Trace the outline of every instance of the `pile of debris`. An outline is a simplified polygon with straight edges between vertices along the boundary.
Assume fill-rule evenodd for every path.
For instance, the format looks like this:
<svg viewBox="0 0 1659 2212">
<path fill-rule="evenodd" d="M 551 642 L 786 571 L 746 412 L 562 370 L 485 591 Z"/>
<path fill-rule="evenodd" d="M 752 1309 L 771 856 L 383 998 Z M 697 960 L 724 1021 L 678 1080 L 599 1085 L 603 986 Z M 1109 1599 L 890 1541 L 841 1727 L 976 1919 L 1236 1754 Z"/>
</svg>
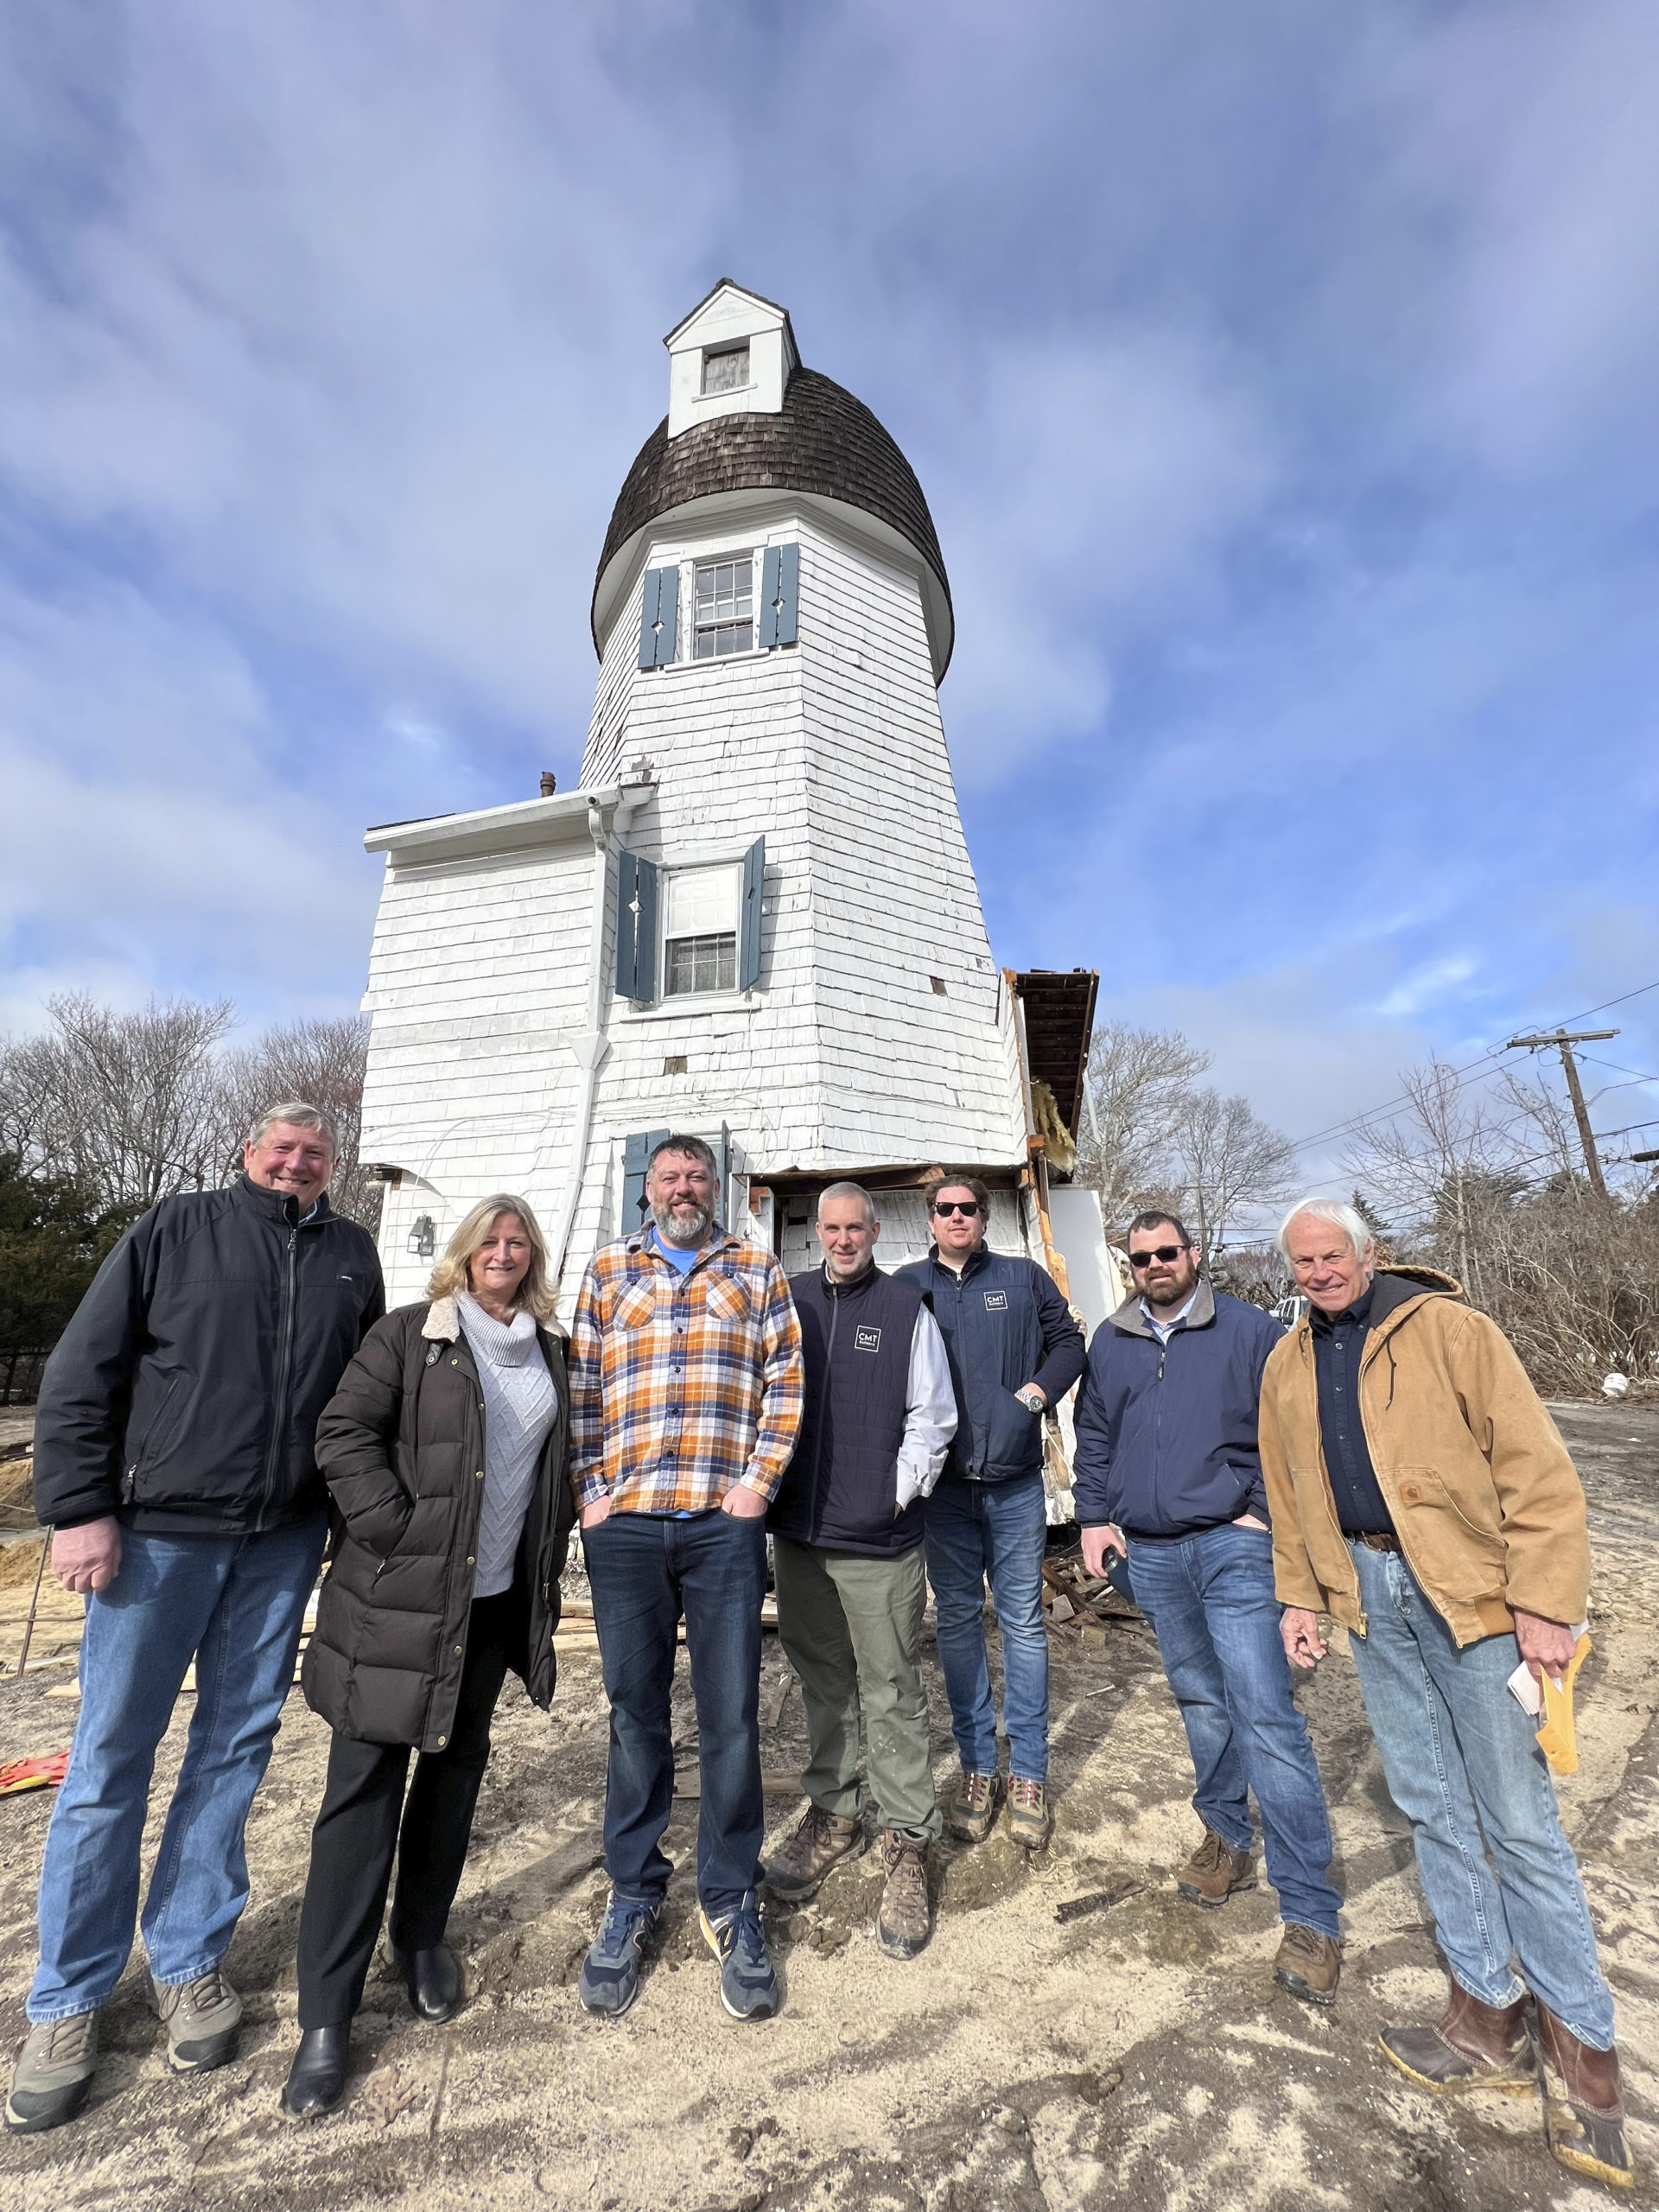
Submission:
<svg viewBox="0 0 1659 2212">
<path fill-rule="evenodd" d="M 1086 1643 L 1105 1645 L 1113 1631 L 1149 1635 L 1152 1630 L 1128 1595 L 1121 1567 L 1119 1580 L 1090 1578 L 1084 1568 L 1080 1545 L 1046 1556 L 1043 1567 L 1043 1600 L 1047 1626 Z"/>
</svg>

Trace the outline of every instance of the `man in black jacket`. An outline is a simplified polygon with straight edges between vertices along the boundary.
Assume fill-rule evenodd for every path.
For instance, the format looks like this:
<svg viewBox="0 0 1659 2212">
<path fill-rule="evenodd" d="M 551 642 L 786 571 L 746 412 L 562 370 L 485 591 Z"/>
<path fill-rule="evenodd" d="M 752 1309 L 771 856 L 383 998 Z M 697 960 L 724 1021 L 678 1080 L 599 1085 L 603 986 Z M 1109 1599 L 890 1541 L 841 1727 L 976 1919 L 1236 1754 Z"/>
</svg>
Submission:
<svg viewBox="0 0 1659 2212">
<path fill-rule="evenodd" d="M 1052 1827 L 1046 1792 L 1048 1755 L 1048 1649 L 1040 1596 L 1047 1522 L 1043 1470 L 1045 1414 L 1076 1383 L 1084 1367 L 1084 1336 L 1054 1281 L 1032 1260 L 991 1253 L 986 1246 L 990 1194 L 977 1178 L 950 1173 L 929 1191 L 929 1215 L 935 1242 L 928 1259 L 898 1271 L 925 1289 L 949 1351 L 959 1419 L 944 1475 L 925 1508 L 927 1569 L 936 1598 L 938 1647 L 963 1771 L 945 1821 L 953 1835 L 975 1842 L 989 1834 L 1003 1797 L 983 1626 L 983 1599 L 988 1581 L 1001 1636 L 1011 1773 L 1007 1788 L 1011 1834 L 1027 1848 L 1045 1845 Z"/>
<path fill-rule="evenodd" d="M 867 1780 L 880 1830 L 887 1878 L 875 1926 L 878 1946 L 892 1958 L 914 1957 L 932 1932 L 926 1857 L 941 1826 L 931 1777 L 928 1719 L 918 1654 L 925 1596 L 921 1503 L 936 1483 L 957 1416 L 944 1345 L 919 1285 L 882 1274 L 873 1259 L 880 1224 L 868 1192 L 847 1181 L 823 1192 L 816 1219 L 823 1265 L 790 1281 L 802 1332 L 805 1388 L 804 1421 L 793 1458 L 770 1509 L 780 1637 L 801 1683 L 808 1721 L 807 1808 L 792 1835 L 764 1870 L 767 1885 L 783 1899 L 805 1898 L 859 1840 L 857 1766 L 861 1703 L 868 1737 Z"/>
<path fill-rule="evenodd" d="M 72 1758 L 48 1828 L 39 1899 L 41 1955 L 27 2006 L 31 2029 L 13 2077 L 5 2117 L 13 2132 L 35 2132 L 70 2120 L 84 2104 L 96 2065 L 98 2015 L 125 1967 L 137 1911 L 140 1847 L 154 1757 L 193 1659 L 197 1688 L 189 1734 L 143 1910 L 143 1935 L 175 2071 L 207 2071 L 234 2055 L 242 2006 L 219 1966 L 248 1897 L 243 1830 L 276 1731 L 326 1535 L 326 1494 L 312 1447 L 318 1417 L 385 1301 L 377 1251 L 366 1230 L 333 1214 L 324 1196 L 337 1149 L 332 1124 L 314 1107 L 289 1101 L 263 1115 L 245 1147 L 245 1175 L 231 1188 L 165 1198 L 129 1230 L 103 1266 L 45 1370 L 35 1431 L 35 1496 L 60 1583 L 87 1599 L 80 1662 L 82 1701 Z"/>
</svg>

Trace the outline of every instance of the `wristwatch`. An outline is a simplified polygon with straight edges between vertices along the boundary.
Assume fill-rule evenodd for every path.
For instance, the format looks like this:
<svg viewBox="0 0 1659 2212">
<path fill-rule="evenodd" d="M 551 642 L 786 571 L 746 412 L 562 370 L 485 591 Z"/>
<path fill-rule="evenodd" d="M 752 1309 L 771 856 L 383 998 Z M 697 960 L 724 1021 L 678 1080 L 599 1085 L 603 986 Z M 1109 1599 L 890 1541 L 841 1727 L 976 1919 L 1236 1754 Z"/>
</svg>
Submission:
<svg viewBox="0 0 1659 2212">
<path fill-rule="evenodd" d="M 1015 1394 L 1021 1404 L 1033 1415 L 1039 1415 L 1046 1410 L 1046 1402 L 1041 1392 L 1033 1386 L 1027 1388 Z"/>
</svg>

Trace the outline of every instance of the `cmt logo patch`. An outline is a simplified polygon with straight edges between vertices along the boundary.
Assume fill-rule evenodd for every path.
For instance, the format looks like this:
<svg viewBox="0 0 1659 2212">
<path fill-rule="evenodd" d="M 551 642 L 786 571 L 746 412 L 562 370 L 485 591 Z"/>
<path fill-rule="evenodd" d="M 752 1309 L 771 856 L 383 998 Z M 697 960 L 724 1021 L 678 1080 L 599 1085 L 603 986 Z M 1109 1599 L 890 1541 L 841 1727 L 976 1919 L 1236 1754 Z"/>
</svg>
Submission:
<svg viewBox="0 0 1659 2212">
<path fill-rule="evenodd" d="M 1007 1310 L 1007 1294 L 1002 1291 L 988 1292 L 984 1293 L 985 1307 L 988 1312 L 1001 1312 Z"/>
<path fill-rule="evenodd" d="M 861 1325 L 855 1330 L 855 1347 L 857 1351 L 879 1352 L 881 1332 L 880 1325 Z"/>
</svg>

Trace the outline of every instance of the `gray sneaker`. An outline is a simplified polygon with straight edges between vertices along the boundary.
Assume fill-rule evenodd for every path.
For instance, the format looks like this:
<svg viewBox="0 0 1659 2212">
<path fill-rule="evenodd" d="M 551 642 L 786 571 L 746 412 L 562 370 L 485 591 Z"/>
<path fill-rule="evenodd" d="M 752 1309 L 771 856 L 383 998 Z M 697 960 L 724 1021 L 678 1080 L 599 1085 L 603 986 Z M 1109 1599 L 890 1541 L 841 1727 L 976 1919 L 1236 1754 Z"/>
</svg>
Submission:
<svg viewBox="0 0 1659 2212">
<path fill-rule="evenodd" d="M 88 2096 L 96 2066 L 99 2012 L 92 2011 L 31 2026 L 14 2072 L 4 2117 L 9 2131 L 19 2133 L 40 2132 L 65 2124 L 78 2114 Z"/>
<path fill-rule="evenodd" d="M 168 2031 L 168 2063 L 173 2070 L 182 2073 L 207 2071 L 225 2064 L 235 2056 L 243 2009 L 239 1998 L 216 1965 L 188 1982 L 168 1986 L 151 1977 L 156 2007 Z"/>
</svg>

